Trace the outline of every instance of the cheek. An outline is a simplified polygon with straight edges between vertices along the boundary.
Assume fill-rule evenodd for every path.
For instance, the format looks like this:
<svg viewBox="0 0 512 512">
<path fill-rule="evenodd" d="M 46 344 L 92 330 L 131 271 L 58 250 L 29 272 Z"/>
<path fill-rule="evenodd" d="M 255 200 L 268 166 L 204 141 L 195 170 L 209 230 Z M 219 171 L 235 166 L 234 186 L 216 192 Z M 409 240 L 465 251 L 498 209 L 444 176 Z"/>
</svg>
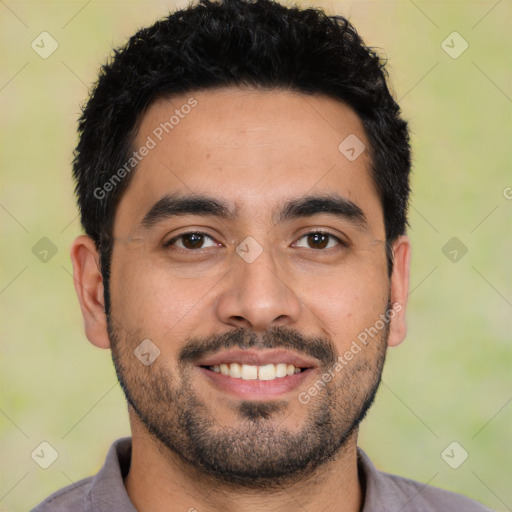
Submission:
<svg viewBox="0 0 512 512">
<path fill-rule="evenodd" d="M 316 275 L 313 286 L 309 285 L 304 287 L 301 293 L 302 299 L 309 310 L 320 320 L 320 324 L 334 340 L 338 340 L 344 346 L 365 329 L 375 324 L 388 305 L 389 287 L 386 270 L 380 265 L 357 268 L 352 266 L 340 269 L 336 272 L 326 276 Z"/>
<path fill-rule="evenodd" d="M 200 285 L 193 279 L 186 279 L 178 277 L 156 266 L 141 254 L 127 252 L 119 254 L 112 266 L 111 279 L 111 292 L 112 314 L 128 333 L 135 332 L 142 332 L 144 336 L 153 340 L 165 340 L 169 338 L 175 338 L 182 339 L 186 332 L 187 325 L 201 314 L 201 299 L 209 288 L 208 284 L 202 280 Z"/>
</svg>

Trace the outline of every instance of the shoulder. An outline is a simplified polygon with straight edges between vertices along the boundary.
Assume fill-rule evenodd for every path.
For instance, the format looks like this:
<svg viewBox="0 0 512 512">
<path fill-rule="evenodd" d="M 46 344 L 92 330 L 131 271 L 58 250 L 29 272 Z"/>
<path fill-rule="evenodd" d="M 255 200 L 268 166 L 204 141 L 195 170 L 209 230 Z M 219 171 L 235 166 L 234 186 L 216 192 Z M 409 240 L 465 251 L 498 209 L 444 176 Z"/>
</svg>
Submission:
<svg viewBox="0 0 512 512">
<path fill-rule="evenodd" d="M 489 512 L 490 510 L 481 504 L 462 495 L 391 474 L 381 473 L 381 476 L 387 488 L 387 491 L 393 495 L 393 501 L 400 503 L 402 512 L 437 512 L 442 509 L 445 512 L 459 512 L 463 510 L 465 512 Z"/>
<path fill-rule="evenodd" d="M 90 510 L 90 489 L 93 477 L 89 477 L 72 484 L 55 492 L 34 508 L 31 512 L 68 512 L 72 510 L 74 512 L 86 512 Z"/>
<path fill-rule="evenodd" d="M 32 510 L 31 512 L 86 512 L 111 511 L 136 512 L 126 492 L 123 480 L 129 470 L 131 458 L 131 438 L 120 438 L 111 445 L 101 470 L 94 476 L 85 478 L 54 493 Z"/>
<path fill-rule="evenodd" d="M 404 512 L 437 512 L 441 510 L 445 512 L 490 512 L 490 509 L 464 496 L 406 478 L 382 472 L 376 469 L 370 460 L 362 450 L 358 449 L 358 460 L 360 469 L 364 476 L 366 487 L 364 512 L 391 512 L 397 510 Z"/>
</svg>

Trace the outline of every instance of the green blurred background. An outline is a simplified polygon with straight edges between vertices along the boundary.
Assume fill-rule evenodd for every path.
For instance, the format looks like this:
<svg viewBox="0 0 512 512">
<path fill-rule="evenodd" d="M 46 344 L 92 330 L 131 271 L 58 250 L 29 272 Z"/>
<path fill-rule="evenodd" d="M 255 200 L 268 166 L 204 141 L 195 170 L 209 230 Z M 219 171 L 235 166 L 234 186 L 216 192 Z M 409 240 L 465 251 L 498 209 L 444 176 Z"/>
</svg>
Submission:
<svg viewBox="0 0 512 512">
<path fill-rule="evenodd" d="M 511 1 L 403 1 L 316 2 L 330 13 L 343 14 L 353 21 L 369 46 L 377 46 L 387 58 L 395 93 L 411 126 L 414 155 L 413 192 L 409 223 L 413 249 L 408 339 L 400 346 L 391 350 L 377 400 L 361 430 L 360 444 L 380 469 L 468 495 L 498 511 L 512 510 L 511 461 L 512 446 L 511 253 L 512 174 Z M 1 69 L 0 88 L 2 190 L 0 200 L 0 218 L 2 228 L 0 294 L 1 308 L 0 511 L 26 511 L 53 491 L 98 471 L 113 439 L 130 434 L 125 405 L 108 352 L 92 347 L 86 340 L 71 277 L 69 244 L 80 232 L 70 173 L 71 154 L 76 142 L 76 120 L 98 68 L 114 46 L 122 44 L 134 31 L 186 3 L 140 1 L 30 2 L 4 0 L 0 4 Z M 48 469 L 39 468 L 30 455 L 42 441 L 48 441 L 60 455 Z M 455 440 L 470 454 L 458 469 L 452 469 L 440 455 Z M 31 46 L 46 31 L 59 44 L 55 52 L 43 59 Z M 45 262 L 36 257 L 38 242 L 49 250 Z M 47 35 L 44 52 L 52 48 Z"/>
</svg>

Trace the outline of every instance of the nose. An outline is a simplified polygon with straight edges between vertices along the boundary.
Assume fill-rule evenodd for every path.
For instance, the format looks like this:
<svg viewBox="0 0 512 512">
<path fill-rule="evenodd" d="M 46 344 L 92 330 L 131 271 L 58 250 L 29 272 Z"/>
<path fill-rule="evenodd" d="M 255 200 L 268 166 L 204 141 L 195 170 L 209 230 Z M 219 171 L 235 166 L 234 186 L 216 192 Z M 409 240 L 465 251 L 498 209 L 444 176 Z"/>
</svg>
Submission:
<svg viewBox="0 0 512 512">
<path fill-rule="evenodd" d="M 265 251 L 254 261 L 249 263 L 235 254 L 233 268 L 226 276 L 225 287 L 219 296 L 216 304 L 218 319 L 224 323 L 238 328 L 242 327 L 261 332 L 273 327 L 291 325 L 298 321 L 301 308 L 300 300 L 291 288 L 291 283 L 285 282 L 286 278 L 275 263 L 270 251 Z"/>
</svg>

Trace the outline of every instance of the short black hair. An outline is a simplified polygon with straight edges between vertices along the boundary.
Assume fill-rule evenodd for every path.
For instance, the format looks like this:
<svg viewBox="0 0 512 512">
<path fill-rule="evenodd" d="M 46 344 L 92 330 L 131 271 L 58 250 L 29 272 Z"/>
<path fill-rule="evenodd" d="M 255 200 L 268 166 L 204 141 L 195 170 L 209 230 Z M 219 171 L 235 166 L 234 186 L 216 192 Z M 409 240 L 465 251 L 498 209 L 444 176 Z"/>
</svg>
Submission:
<svg viewBox="0 0 512 512">
<path fill-rule="evenodd" d="M 386 81 L 385 63 L 374 50 L 366 46 L 349 21 L 340 15 L 330 16 L 321 10 L 313 8 L 287 7 L 271 0 L 200 0 L 198 4 L 178 11 L 133 35 L 125 46 L 117 49 L 101 71 L 79 121 L 79 140 L 72 165 L 82 225 L 86 233 L 96 242 L 100 255 L 108 311 L 108 284 L 112 246 L 112 232 L 116 207 L 133 174 L 129 173 L 111 187 L 105 187 L 130 158 L 139 121 L 150 104 L 159 98 L 201 90 L 234 86 L 244 86 L 288 90 L 310 95 L 320 94 L 347 104 L 359 115 L 370 143 L 371 173 L 383 206 L 389 272 L 392 266 L 390 243 L 406 231 L 410 165 L 410 148 L 407 124 L 400 116 L 400 109 L 390 93 Z"/>
</svg>

